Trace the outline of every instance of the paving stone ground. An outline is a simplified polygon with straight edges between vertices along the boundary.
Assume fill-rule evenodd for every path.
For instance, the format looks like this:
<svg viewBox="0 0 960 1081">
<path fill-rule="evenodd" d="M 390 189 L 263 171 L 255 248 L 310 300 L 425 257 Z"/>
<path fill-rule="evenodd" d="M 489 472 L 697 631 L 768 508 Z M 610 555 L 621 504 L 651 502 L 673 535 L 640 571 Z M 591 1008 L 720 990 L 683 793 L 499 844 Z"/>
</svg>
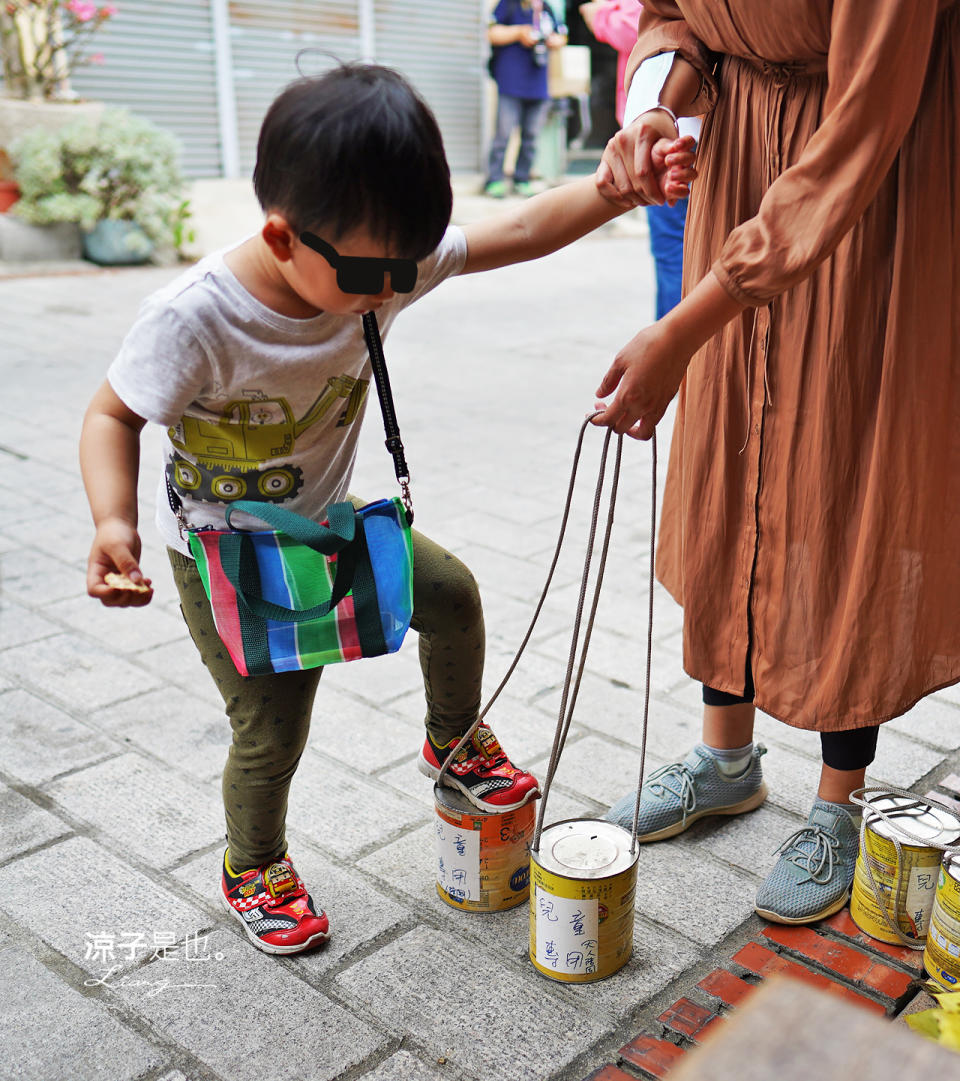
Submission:
<svg viewBox="0 0 960 1081">
<path fill-rule="evenodd" d="M 84 565 L 91 529 L 78 475 L 76 447 L 83 411 L 144 295 L 171 279 L 171 269 L 104 271 L 66 267 L 47 275 L 0 277 L 0 365 L 5 405 L 0 444 L 0 938 L 0 1078 L 237 1081 L 267 1076 L 374 1081 L 579 1081 L 583 1078 L 659 1077 L 772 967 L 788 961 L 892 1016 L 909 1001 L 911 968 L 895 957 L 883 972 L 881 955 L 845 923 L 778 940 L 752 912 L 753 895 L 779 843 L 805 819 L 817 770 L 817 737 L 761 719 L 771 799 L 746 819 L 704 821 L 676 841 L 642 849 L 633 960 L 616 976 L 591 986 L 565 986 L 540 977 L 528 962 L 526 910 L 471 917 L 442 904 L 433 889 L 432 788 L 415 770 L 423 710 L 415 641 L 393 657 L 328 670 L 318 695 L 311 740 L 291 797 L 290 839 L 299 867 L 331 914 L 335 937 L 317 953 L 278 960 L 253 951 L 216 903 L 222 837 L 218 774 L 229 736 L 216 694 L 181 622 L 163 548 L 151 524 L 159 445 L 156 431 L 145 434 L 141 494 L 146 569 L 157 580 L 155 603 L 145 610 L 103 610 L 84 595 Z M 606 365 L 652 311 L 652 272 L 641 219 L 633 216 L 541 262 L 448 282 L 399 319 L 386 346 L 421 527 L 469 563 L 481 584 L 488 626 L 488 692 L 499 683 L 527 627 L 555 542 L 576 433 Z M 593 648 L 548 818 L 597 815 L 636 780 L 642 702 L 651 448 L 627 441 L 615 535 Z M 590 433 L 567 554 L 524 659 L 490 719 L 515 759 L 543 774 L 561 695 L 599 435 Z M 960 768 L 960 691 L 949 689 L 923 703 L 882 735 L 874 778 L 923 791 Z M 698 691 L 681 670 L 680 610 L 656 590 L 648 770 L 686 751 L 698 733 Z M 390 491 L 393 475 L 374 413 L 363 438 L 354 489 L 374 496 Z M 854 951 L 842 972 L 816 948 L 826 941 Z M 661 482 L 669 435 L 669 416 L 661 430 Z M 461 219 L 488 208 L 460 199 Z"/>
</svg>

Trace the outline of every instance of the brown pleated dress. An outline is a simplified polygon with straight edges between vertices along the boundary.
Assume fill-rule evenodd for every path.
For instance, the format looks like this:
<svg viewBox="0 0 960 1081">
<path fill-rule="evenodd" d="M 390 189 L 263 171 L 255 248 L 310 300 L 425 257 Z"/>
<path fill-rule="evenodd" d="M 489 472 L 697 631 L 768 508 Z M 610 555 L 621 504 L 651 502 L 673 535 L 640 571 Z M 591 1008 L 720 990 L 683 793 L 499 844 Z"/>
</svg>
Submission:
<svg viewBox="0 0 960 1081">
<path fill-rule="evenodd" d="M 942 0 L 648 0 L 628 72 L 649 55 L 676 49 L 702 72 L 701 96 L 692 111 L 706 111 L 686 229 L 685 290 L 711 271 L 748 309 L 694 356 L 680 390 L 657 557 L 659 578 L 684 608 L 684 666 L 691 676 L 719 690 L 741 695 L 749 663 L 759 708 L 796 727 L 836 732 L 889 720 L 932 691 L 960 680 L 960 5 Z"/>
</svg>

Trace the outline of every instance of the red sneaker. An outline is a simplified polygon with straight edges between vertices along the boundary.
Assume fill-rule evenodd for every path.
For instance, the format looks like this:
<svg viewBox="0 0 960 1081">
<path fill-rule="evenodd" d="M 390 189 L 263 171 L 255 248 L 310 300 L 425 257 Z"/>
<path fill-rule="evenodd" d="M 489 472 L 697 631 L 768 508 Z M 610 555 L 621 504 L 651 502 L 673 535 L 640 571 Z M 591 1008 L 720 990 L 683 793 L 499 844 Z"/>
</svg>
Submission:
<svg viewBox="0 0 960 1081">
<path fill-rule="evenodd" d="M 258 949 L 271 954 L 291 954 L 306 950 L 329 938 L 329 922 L 325 912 L 317 910 L 301 879 L 297 874 L 288 855 L 259 867 L 237 873 L 232 870 L 225 852 L 222 879 L 222 893 L 226 906 L 242 925 L 249 939 Z"/>
<path fill-rule="evenodd" d="M 473 805 L 486 812 L 503 812 L 517 809 L 540 794 L 537 780 L 532 774 L 514 767 L 501 747 L 496 737 L 487 725 L 481 724 L 470 740 L 460 750 L 444 778 L 446 786 L 459 789 Z M 439 775 L 442 764 L 461 737 L 455 737 L 443 746 L 436 745 L 428 734 L 419 758 L 418 767 L 421 772 L 435 780 Z"/>
</svg>

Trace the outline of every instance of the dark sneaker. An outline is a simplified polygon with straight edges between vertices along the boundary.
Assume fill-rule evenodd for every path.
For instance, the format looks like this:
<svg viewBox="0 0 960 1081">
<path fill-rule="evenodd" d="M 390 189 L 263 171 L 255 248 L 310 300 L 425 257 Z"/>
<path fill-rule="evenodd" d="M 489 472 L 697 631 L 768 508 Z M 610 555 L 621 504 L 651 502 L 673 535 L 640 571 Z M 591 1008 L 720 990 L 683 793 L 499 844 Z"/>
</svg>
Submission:
<svg viewBox="0 0 960 1081">
<path fill-rule="evenodd" d="M 484 187 L 484 194 L 490 198 L 501 199 L 505 198 L 507 191 L 507 186 L 504 180 L 491 181 Z"/>
<path fill-rule="evenodd" d="M 504 812 L 517 809 L 540 794 L 537 780 L 532 774 L 514 767 L 501 747 L 491 729 L 482 723 L 472 737 L 459 752 L 444 778 L 446 786 L 459 789 L 474 806 L 486 812 Z M 456 737 L 443 746 L 436 746 L 428 734 L 419 758 L 418 769 L 433 780 L 438 778 L 442 764 L 461 737 Z"/>
<path fill-rule="evenodd" d="M 757 891 L 755 908 L 758 914 L 771 921 L 790 925 L 810 923 L 827 917 L 843 908 L 850 896 L 859 846 L 859 831 L 850 815 L 841 806 L 816 798 L 806 825 L 791 835 L 780 847 L 780 859 Z"/>
<path fill-rule="evenodd" d="M 248 937 L 257 948 L 270 954 L 291 954 L 307 950 L 329 938 L 329 922 L 325 913 L 317 909 L 288 856 L 253 869 L 233 873 L 225 852 L 222 879 L 222 896 L 228 909 L 242 925 Z"/>
<path fill-rule="evenodd" d="M 671 763 L 650 773 L 642 786 L 638 827 L 638 842 L 650 842 L 670 838 L 684 831 L 701 818 L 708 815 L 735 815 L 755 809 L 767 798 L 768 790 L 762 779 L 760 759 L 767 751 L 764 746 L 757 744 L 745 769 L 739 775 L 727 776 L 722 772 L 716 759 L 701 743 L 691 751 L 684 762 Z M 604 817 L 631 832 L 636 800 L 635 793 L 629 793 L 610 808 Z"/>
</svg>

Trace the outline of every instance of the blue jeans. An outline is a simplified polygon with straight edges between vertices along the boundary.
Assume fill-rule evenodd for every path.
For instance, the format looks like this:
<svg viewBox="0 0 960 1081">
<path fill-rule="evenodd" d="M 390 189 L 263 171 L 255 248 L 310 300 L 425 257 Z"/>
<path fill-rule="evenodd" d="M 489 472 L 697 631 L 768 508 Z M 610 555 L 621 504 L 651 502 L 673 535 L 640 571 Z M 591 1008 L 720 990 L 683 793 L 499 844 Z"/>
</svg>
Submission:
<svg viewBox="0 0 960 1081">
<path fill-rule="evenodd" d="M 688 199 L 682 199 L 672 208 L 666 205 L 651 205 L 646 208 L 649 226 L 651 251 L 654 258 L 657 288 L 656 303 L 656 318 L 659 319 L 679 303 L 681 296 L 684 230 Z"/>
<path fill-rule="evenodd" d="M 521 140 L 514 170 L 514 183 L 528 181 L 536 150 L 537 138 L 542 127 L 550 104 L 549 100 L 519 98 L 500 94 L 498 100 L 496 128 L 489 155 L 488 182 L 504 180 L 503 162 L 508 140 L 514 129 L 519 126 L 521 130 Z"/>
</svg>

